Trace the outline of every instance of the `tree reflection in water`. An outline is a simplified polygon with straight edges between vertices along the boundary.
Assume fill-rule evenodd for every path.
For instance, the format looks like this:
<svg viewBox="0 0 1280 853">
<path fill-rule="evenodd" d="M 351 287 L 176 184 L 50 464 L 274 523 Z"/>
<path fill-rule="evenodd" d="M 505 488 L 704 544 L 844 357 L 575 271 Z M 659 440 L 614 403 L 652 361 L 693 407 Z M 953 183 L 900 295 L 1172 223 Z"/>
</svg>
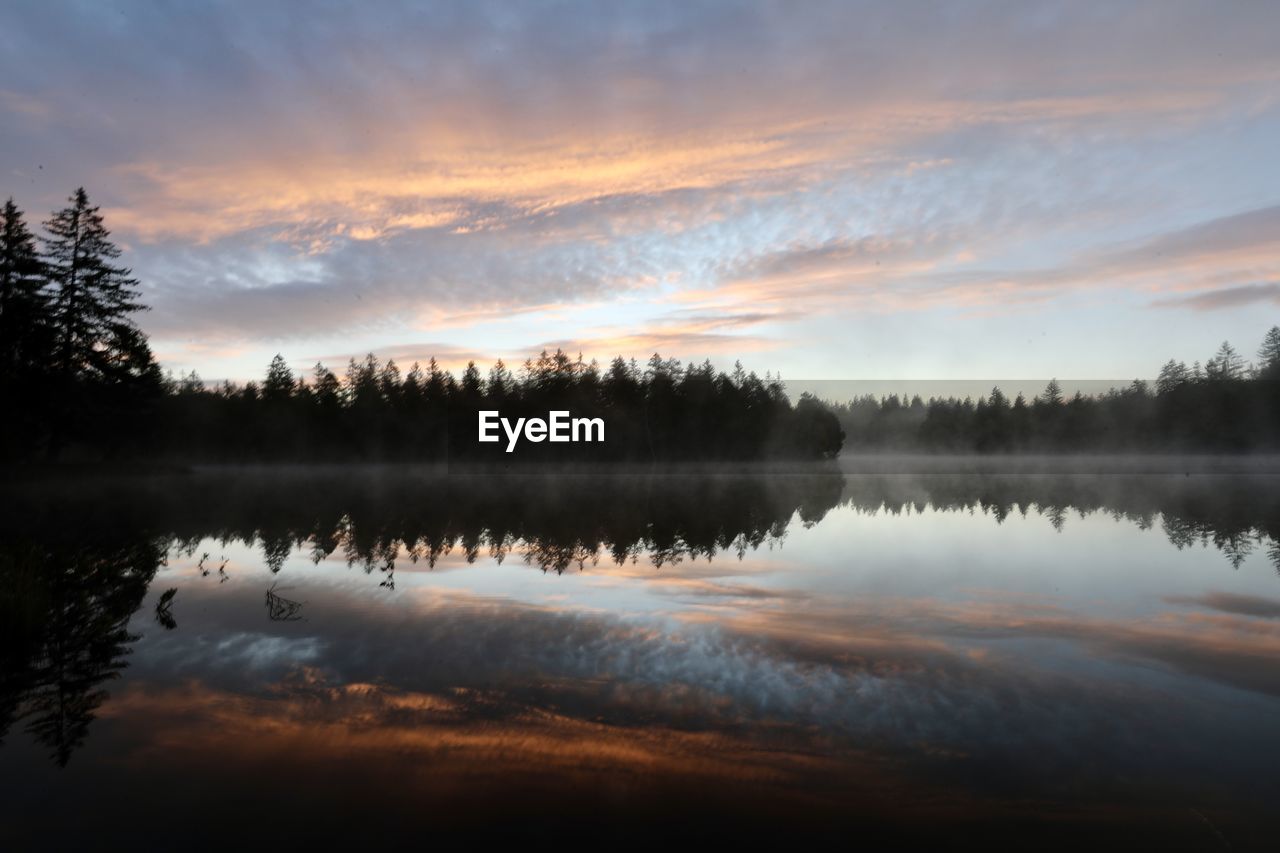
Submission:
<svg viewBox="0 0 1280 853">
<path fill-rule="evenodd" d="M 1104 513 L 1146 529 L 1159 526 L 1174 546 L 1213 545 L 1235 568 L 1260 547 L 1280 572 L 1280 487 L 1266 477 L 1158 476 L 1079 477 L 1046 475 L 846 476 L 833 468 L 763 474 L 431 478 L 386 472 L 369 476 L 204 474 L 63 484 L 32 482 L 0 494 L 0 629 L 3 680 L 0 684 L 0 739 L 19 723 L 63 766 L 84 741 L 96 711 L 107 698 L 106 683 L 120 676 L 136 636 L 127 630 L 167 552 L 192 553 L 206 538 L 256 543 L 273 574 L 300 548 L 318 562 L 338 552 L 351 564 L 382 575 L 381 585 L 394 590 L 394 570 L 400 559 L 433 566 L 445 555 L 458 552 L 469 564 L 484 555 L 501 562 L 514 554 L 546 573 L 646 560 L 657 569 L 687 560 L 742 557 L 754 549 L 781 545 L 792 522 L 814 525 L 839 506 L 861 513 L 980 512 L 1001 524 L 1010 514 L 1038 514 L 1059 531 L 1075 516 Z M 274 586 L 265 593 L 269 619 L 300 620 L 303 603 L 284 597 Z M 171 593 L 156 606 L 155 619 L 165 628 L 175 627 Z M 207 552 L 199 563 L 201 577 L 212 576 Z M 217 577 L 226 581 L 226 559 L 221 557 Z"/>
<path fill-rule="evenodd" d="M 0 687 L 0 737 L 5 735 L 16 720 L 25 723 L 25 730 L 45 746 L 58 764 L 65 767 L 74 751 L 83 743 L 96 712 L 108 696 L 103 686 L 126 669 L 130 645 L 139 638 L 128 630 L 129 619 L 140 606 L 163 558 L 163 545 L 157 541 L 105 542 L 58 547 L 51 538 L 41 545 L 7 545 L 0 554 L 0 634 L 3 659 L 3 683 Z"/>
<path fill-rule="evenodd" d="M 829 470 L 767 476 L 737 475 L 543 478 L 535 476 L 430 481 L 396 480 L 357 485 L 305 488 L 288 478 L 246 495 L 233 483 L 220 490 L 233 505 L 170 507 L 165 527 L 175 547 L 191 552 L 209 535 L 259 545 L 273 574 L 301 547 L 317 563 L 337 553 L 369 572 L 384 572 L 383 585 L 394 589 L 394 569 L 399 559 L 434 567 L 442 557 L 458 553 L 470 564 L 485 555 L 501 563 L 514 554 L 546 573 L 646 560 L 656 568 L 719 555 L 737 556 L 782 543 L 793 517 L 806 526 L 818 523 L 833 509 L 844 506 L 860 513 L 980 512 L 1001 524 L 1010 514 L 1039 515 L 1060 532 L 1075 517 L 1103 513 L 1145 529 L 1158 525 L 1174 547 L 1213 546 L 1236 568 L 1260 547 L 1280 573 L 1280 485 L 1274 478 L 1234 476 L 1112 476 L 1010 475 L 848 476 Z"/>
</svg>

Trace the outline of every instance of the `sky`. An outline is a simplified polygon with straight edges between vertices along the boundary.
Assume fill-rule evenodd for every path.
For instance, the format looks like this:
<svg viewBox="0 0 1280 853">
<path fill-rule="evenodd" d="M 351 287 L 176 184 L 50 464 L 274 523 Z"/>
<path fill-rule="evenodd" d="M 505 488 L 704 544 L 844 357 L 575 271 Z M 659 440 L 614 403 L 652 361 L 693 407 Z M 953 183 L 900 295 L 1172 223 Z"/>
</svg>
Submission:
<svg viewBox="0 0 1280 853">
<path fill-rule="evenodd" d="M 1153 376 L 1166 359 L 1206 360 L 1225 338 L 1250 358 L 1280 313 L 1280 4 L 1260 2 L 988 3 L 682 3 L 9 3 L 0 12 L 0 189 L 38 222 L 84 185 L 142 285 L 150 310 L 138 318 L 164 367 L 213 379 L 255 379 L 278 351 L 299 371 L 372 352 L 401 363 L 519 362 L 547 347 L 593 358 L 666 356 L 778 373 L 788 379 L 949 380 L 1039 376 L 1103 379 Z"/>
</svg>

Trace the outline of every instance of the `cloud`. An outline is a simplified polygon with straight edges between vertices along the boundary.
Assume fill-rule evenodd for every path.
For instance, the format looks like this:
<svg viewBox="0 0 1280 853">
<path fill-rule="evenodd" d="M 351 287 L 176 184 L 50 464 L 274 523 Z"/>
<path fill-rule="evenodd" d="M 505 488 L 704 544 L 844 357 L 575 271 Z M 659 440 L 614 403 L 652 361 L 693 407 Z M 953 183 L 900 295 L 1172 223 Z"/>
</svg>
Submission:
<svg viewBox="0 0 1280 853">
<path fill-rule="evenodd" d="M 1155 307 L 1189 308 L 1199 311 L 1207 311 L 1244 306 L 1260 302 L 1271 302 L 1280 305 L 1280 283 L 1267 283 L 1224 288 L 1220 290 L 1206 292 L 1183 297 L 1158 300 L 1151 304 Z"/>
<path fill-rule="evenodd" d="M 1213 219 L 1133 243 L 1105 245 L 1080 254 L 1058 266 L 1017 270 L 965 269 L 944 262 L 953 257 L 962 267 L 972 263 L 966 246 L 976 242 L 978 236 L 967 229 L 949 232 L 905 234 L 857 241 L 837 240 L 816 246 L 798 245 L 758 258 L 732 272 L 717 293 L 755 304 L 774 302 L 837 302 L 882 310 L 917 310 L 936 305 L 975 306 L 990 304 L 1043 301 L 1072 290 L 1121 286 L 1144 290 L 1193 289 L 1213 282 L 1234 281 L 1256 275 L 1259 269 L 1280 272 L 1280 207 L 1268 207 Z M 1155 305 L 1213 308 L 1272 298 L 1273 284 L 1234 287 L 1196 296 L 1156 301 Z"/>
<path fill-rule="evenodd" d="M 734 311 L 715 312 L 695 310 L 676 310 L 641 326 L 629 328 L 616 327 L 599 329 L 582 337 L 545 341 L 534 349 L 579 352 L 604 360 L 617 356 L 643 358 L 655 353 L 678 354 L 688 359 L 703 355 L 741 353 L 768 350 L 780 345 L 780 341 L 764 336 L 743 333 L 739 330 L 769 323 L 785 322 L 799 316 L 796 312 Z"/>
<path fill-rule="evenodd" d="M 942 305 L 968 310 L 1043 302 L 1078 286 L 1228 290 L 1264 280 L 1274 261 L 1251 235 L 1274 233 L 1262 212 L 1198 233 L 1174 233 L 1194 217 L 1207 220 L 1258 195 L 1166 180 L 1191 168 L 1181 152 L 1206 135 L 1273 115 L 1280 72 L 1265 34 L 1274 31 L 1276 11 L 1261 5 L 1224 17 L 1210 5 L 1123 9 L 1082 3 L 1053 12 L 985 6 L 958 17 L 837 2 L 790 15 L 771 3 L 599 7 L 571 3 L 548 9 L 436 2 L 427 6 L 327 10 L 300 29 L 287 10 L 194 5 L 178 17 L 150 7 L 62 11 L 33 5 L 14 11 L 0 40 L 0 108 L 18 120 L 0 123 L 0 169 L 33 209 L 53 207 L 80 183 L 101 203 L 156 309 L 141 320 L 147 332 L 170 343 L 314 341 L 319 348 L 356 330 L 399 340 L 437 320 L 633 298 L 741 315 L 765 305 L 811 318 L 829 310 L 890 312 Z M 573 336 L 634 349 L 675 348 L 682 354 L 725 352 L 735 340 L 714 330 L 666 337 L 655 328 Z M 1112 226 L 1145 219 L 1171 239 L 1113 245 Z M 803 332 L 786 336 L 740 340 L 746 348 L 793 345 Z"/>
</svg>

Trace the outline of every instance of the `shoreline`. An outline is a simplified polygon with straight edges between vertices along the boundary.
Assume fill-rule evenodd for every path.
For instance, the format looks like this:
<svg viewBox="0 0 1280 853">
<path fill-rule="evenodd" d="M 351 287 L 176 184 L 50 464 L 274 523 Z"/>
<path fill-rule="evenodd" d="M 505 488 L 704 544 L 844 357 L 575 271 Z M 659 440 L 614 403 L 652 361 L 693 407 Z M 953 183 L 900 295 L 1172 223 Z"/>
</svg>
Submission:
<svg viewBox="0 0 1280 853">
<path fill-rule="evenodd" d="M 832 460 L 760 460 L 711 462 L 605 463 L 558 464 L 544 461 L 514 462 L 508 464 L 427 462 L 182 462 L 172 461 L 149 463 L 99 462 L 25 463 L 0 467 L 9 482 L 75 480 L 87 477 L 112 479 L 259 476 L 296 479 L 355 474 L 399 479 L 407 477 L 600 476 L 694 476 L 815 474 L 872 475 L 1034 475 L 1057 474 L 1088 475 L 1227 475 L 1280 476 L 1280 454 L 1164 453 L 937 454 L 900 452 L 845 453 Z"/>
</svg>

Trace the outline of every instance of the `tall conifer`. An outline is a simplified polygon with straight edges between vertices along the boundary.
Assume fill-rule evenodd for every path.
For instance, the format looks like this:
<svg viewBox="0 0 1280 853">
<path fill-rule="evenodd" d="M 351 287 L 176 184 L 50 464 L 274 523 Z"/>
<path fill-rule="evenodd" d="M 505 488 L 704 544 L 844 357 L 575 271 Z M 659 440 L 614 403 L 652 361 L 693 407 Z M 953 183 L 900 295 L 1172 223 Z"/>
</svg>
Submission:
<svg viewBox="0 0 1280 853">
<path fill-rule="evenodd" d="M 114 381 L 153 374 L 155 369 L 147 342 L 130 315 L 147 309 L 139 300 L 140 290 L 129 269 L 115 264 L 121 251 L 111 240 L 98 207 L 91 205 L 82 187 L 70 197 L 68 206 L 57 212 L 46 222 L 45 257 L 51 288 L 51 319 L 56 338 L 54 345 L 54 367 L 65 376 L 91 380 L 102 379 Z"/>
</svg>

